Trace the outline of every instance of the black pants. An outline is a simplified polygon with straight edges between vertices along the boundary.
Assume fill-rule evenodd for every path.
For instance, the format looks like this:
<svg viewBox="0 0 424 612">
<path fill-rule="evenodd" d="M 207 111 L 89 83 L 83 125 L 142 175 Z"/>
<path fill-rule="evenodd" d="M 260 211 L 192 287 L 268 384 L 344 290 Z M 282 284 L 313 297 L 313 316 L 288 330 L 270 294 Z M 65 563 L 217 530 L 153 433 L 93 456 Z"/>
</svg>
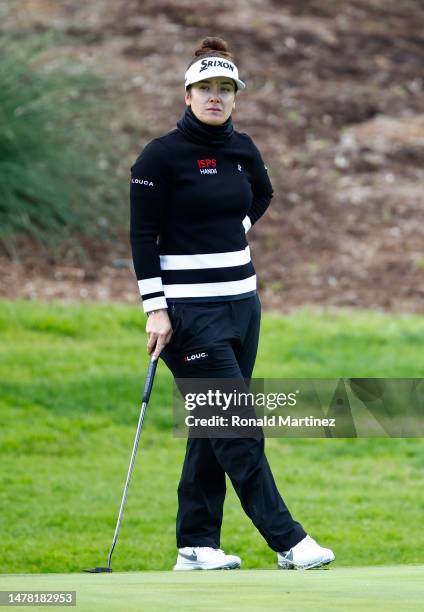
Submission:
<svg viewBox="0 0 424 612">
<path fill-rule="evenodd" d="M 278 491 L 264 452 L 264 438 L 193 438 L 189 437 L 178 492 L 179 505 L 176 525 L 177 547 L 196 546 L 220 547 L 220 535 L 226 490 L 225 473 L 229 477 L 245 511 L 273 551 L 285 551 L 299 542 L 306 534 L 301 525 L 293 519 Z M 254 295 L 245 299 L 219 302 L 185 303 L 168 301 L 170 318 L 174 331 L 171 341 L 160 355 L 176 378 L 251 378 L 257 352 L 260 325 L 261 305 L 258 296 Z"/>
</svg>

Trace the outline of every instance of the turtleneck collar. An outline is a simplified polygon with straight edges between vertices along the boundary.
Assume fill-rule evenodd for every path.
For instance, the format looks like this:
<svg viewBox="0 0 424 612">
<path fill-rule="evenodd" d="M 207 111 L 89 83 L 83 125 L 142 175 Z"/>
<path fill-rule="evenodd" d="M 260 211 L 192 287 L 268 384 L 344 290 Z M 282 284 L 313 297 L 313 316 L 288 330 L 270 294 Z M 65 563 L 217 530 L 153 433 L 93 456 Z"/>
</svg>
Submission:
<svg viewBox="0 0 424 612">
<path fill-rule="evenodd" d="M 198 119 L 193 112 L 190 106 L 186 106 L 185 112 L 177 123 L 177 128 L 190 140 L 198 144 L 221 145 L 225 144 L 232 136 L 234 132 L 231 116 L 221 125 L 208 125 Z"/>
</svg>

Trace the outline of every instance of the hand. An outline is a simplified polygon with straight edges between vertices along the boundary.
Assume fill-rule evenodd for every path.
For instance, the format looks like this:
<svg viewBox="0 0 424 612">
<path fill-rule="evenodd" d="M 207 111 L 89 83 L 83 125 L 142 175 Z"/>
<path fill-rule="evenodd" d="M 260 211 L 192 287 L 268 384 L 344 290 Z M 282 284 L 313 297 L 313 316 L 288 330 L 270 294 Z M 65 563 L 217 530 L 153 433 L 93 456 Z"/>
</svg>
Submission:
<svg viewBox="0 0 424 612">
<path fill-rule="evenodd" d="M 146 332 L 148 336 L 147 349 L 148 353 L 155 359 L 158 359 L 163 348 L 170 342 L 173 332 L 167 309 L 162 309 L 152 312 L 148 317 L 146 327 Z"/>
</svg>

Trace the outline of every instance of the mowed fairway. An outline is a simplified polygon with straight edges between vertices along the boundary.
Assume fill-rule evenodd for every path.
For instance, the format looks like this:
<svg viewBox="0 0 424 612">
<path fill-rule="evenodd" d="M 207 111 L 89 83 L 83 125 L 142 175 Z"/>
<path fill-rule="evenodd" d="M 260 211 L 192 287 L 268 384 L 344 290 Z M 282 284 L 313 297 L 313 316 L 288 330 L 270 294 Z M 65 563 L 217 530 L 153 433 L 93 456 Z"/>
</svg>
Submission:
<svg viewBox="0 0 424 612">
<path fill-rule="evenodd" d="M 421 610 L 424 597 L 424 566 L 372 566 L 364 568 L 336 568 L 328 570 L 302 571 L 250 570 L 175 573 L 167 572 L 120 573 L 96 575 L 55 574 L 45 575 L 0 575 L 0 590 L 76 590 L 77 605 L 75 609 L 82 611 L 109 611 L 130 610 L 155 611 L 196 609 L 225 612 L 240 609 L 244 611 L 283 610 L 296 612 L 336 610 L 343 611 L 357 610 L 379 612 L 399 611 L 404 612 Z"/>
</svg>

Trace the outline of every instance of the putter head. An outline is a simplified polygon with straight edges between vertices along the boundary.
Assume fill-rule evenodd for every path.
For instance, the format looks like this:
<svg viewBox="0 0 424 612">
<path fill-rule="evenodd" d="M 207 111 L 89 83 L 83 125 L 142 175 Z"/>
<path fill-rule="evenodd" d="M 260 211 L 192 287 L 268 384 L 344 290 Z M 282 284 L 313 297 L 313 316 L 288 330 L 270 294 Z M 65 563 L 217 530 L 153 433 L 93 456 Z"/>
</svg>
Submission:
<svg viewBox="0 0 424 612">
<path fill-rule="evenodd" d="M 112 573 L 112 568 L 108 567 L 96 567 L 92 569 L 85 569 L 82 571 L 89 573 Z"/>
</svg>

